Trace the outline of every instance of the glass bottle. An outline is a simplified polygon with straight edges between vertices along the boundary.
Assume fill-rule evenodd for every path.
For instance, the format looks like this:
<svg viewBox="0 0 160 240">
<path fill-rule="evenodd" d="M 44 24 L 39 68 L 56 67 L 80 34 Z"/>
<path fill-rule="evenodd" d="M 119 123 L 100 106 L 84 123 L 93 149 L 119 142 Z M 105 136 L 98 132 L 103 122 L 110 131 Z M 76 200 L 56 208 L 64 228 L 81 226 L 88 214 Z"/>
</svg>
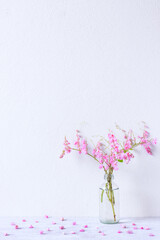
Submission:
<svg viewBox="0 0 160 240">
<path fill-rule="evenodd" d="M 104 175 L 105 182 L 100 186 L 99 193 L 99 219 L 101 223 L 106 223 L 104 224 L 111 223 L 115 223 L 119 222 L 119 187 L 114 183 L 113 178 L 114 178 L 113 173 L 111 173 L 109 172 Z"/>
</svg>

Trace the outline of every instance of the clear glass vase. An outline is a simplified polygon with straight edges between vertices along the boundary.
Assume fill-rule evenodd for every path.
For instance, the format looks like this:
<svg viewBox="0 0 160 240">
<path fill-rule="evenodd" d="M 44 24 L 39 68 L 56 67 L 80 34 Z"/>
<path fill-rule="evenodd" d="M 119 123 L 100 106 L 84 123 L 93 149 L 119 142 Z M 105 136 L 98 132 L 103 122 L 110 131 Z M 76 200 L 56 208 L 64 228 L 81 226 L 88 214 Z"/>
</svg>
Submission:
<svg viewBox="0 0 160 240">
<path fill-rule="evenodd" d="M 99 219 L 101 223 L 110 224 L 119 222 L 119 187 L 114 183 L 113 179 L 114 177 L 112 173 L 108 173 L 104 175 L 105 182 L 100 186 L 99 193 Z"/>
</svg>

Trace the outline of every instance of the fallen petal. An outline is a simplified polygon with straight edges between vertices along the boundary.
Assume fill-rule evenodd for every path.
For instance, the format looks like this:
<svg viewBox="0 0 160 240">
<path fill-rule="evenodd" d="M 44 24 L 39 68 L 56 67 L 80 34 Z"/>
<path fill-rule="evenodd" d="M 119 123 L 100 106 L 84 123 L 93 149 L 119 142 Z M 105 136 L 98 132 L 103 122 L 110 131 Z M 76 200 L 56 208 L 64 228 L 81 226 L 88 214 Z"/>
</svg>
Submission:
<svg viewBox="0 0 160 240">
<path fill-rule="evenodd" d="M 156 236 L 154 234 L 150 233 L 149 236 Z"/>
<path fill-rule="evenodd" d="M 126 232 L 129 234 L 133 234 L 133 231 L 129 230 Z"/>
<path fill-rule="evenodd" d="M 64 226 L 62 226 L 58 227 L 62 230 L 64 229 Z"/>
<path fill-rule="evenodd" d="M 122 233 L 122 231 L 120 230 L 116 233 Z"/>
<path fill-rule="evenodd" d="M 137 227 L 133 227 L 134 231 L 135 230 L 139 229 Z"/>
<path fill-rule="evenodd" d="M 80 229 L 80 232 L 85 232 L 85 230 L 84 229 Z"/>
<path fill-rule="evenodd" d="M 121 225 L 122 228 L 127 228 L 126 225 Z"/>
<path fill-rule="evenodd" d="M 40 234 L 44 234 L 44 232 L 42 231 L 40 231 Z"/>
</svg>

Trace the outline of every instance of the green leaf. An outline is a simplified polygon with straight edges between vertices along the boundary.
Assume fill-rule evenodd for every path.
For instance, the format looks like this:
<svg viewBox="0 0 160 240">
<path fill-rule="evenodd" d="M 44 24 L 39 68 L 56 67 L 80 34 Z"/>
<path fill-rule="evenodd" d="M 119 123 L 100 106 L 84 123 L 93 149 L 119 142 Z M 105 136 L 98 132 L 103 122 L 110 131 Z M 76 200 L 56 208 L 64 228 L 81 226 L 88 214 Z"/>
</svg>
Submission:
<svg viewBox="0 0 160 240">
<path fill-rule="evenodd" d="M 118 159 L 118 162 L 123 162 L 123 160 Z"/>
</svg>

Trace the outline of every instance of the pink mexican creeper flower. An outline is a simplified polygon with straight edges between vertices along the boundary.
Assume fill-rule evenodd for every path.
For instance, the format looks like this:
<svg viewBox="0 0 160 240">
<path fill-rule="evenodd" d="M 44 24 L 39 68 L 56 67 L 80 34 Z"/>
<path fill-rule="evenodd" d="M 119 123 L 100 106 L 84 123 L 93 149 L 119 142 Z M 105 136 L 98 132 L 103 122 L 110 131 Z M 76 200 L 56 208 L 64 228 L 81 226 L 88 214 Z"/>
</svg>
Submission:
<svg viewBox="0 0 160 240">
<path fill-rule="evenodd" d="M 71 151 L 71 147 L 69 146 L 70 144 L 68 140 L 67 140 L 65 136 L 64 147 L 65 145 L 64 151 L 63 149 L 61 156 L 60 154 L 60 158 L 63 158 L 65 154 L 66 153 L 70 153 Z"/>
<path fill-rule="evenodd" d="M 79 152 L 80 155 L 82 152 L 80 141 L 79 131 L 77 130 L 76 129 L 76 134 L 77 140 L 74 144 L 77 148 Z"/>
<path fill-rule="evenodd" d="M 60 158 L 63 158 L 66 153 L 70 153 L 72 149 L 73 150 L 78 150 L 79 154 L 84 153 L 94 158 L 99 164 L 99 169 L 104 169 L 106 172 L 108 169 L 113 170 L 118 170 L 118 162 L 123 162 L 123 161 L 127 164 L 129 163 L 132 158 L 134 158 L 134 156 L 131 152 L 134 148 L 140 145 L 142 145 L 149 154 L 152 154 L 151 149 L 151 145 L 157 143 L 157 139 L 149 139 L 149 135 L 148 131 L 144 130 L 142 137 L 138 136 L 139 140 L 138 142 L 131 129 L 128 133 L 124 130 L 121 130 L 123 131 L 125 141 L 121 144 L 117 139 L 113 133 L 111 131 L 108 135 L 108 140 L 105 140 L 105 144 L 104 145 L 103 140 L 97 142 L 96 146 L 93 148 L 92 153 L 88 148 L 88 144 L 86 140 L 82 138 L 79 134 L 79 130 L 76 131 L 76 135 L 77 141 L 73 144 L 77 147 L 75 148 L 71 148 L 70 145 L 69 141 L 68 141 L 65 136 L 64 146 L 65 146 Z M 107 141 L 108 145 L 106 143 Z"/>
</svg>

